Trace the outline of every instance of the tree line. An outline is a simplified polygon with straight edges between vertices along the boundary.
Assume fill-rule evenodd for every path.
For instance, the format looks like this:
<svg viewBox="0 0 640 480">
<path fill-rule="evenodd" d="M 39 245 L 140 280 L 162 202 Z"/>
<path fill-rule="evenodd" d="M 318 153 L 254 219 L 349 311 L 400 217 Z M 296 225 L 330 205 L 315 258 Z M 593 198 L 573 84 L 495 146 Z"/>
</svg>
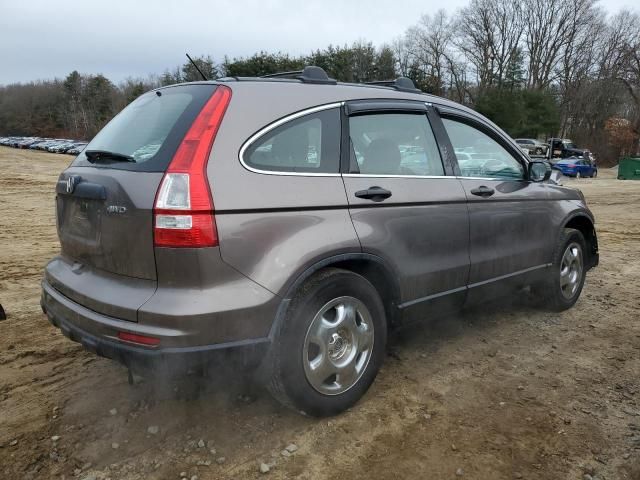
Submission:
<svg viewBox="0 0 640 480">
<path fill-rule="evenodd" d="M 332 77 L 345 82 L 366 82 L 408 76 L 422 90 L 470 106 L 491 119 L 514 137 L 546 138 L 550 136 L 570 137 L 576 143 L 595 152 L 603 164 L 616 162 L 618 156 L 638 153 L 640 133 L 640 15 L 634 11 L 622 11 L 612 16 L 606 14 L 595 0 L 473 0 L 451 16 L 443 10 L 422 17 L 403 34 L 380 47 L 364 40 L 342 46 L 332 45 L 301 56 L 261 51 L 249 57 L 225 57 L 218 63 L 208 54 L 194 59 L 207 78 L 266 75 L 277 72 L 301 70 L 305 65 L 319 65 Z M 89 139 L 114 115 L 136 97 L 148 90 L 170 84 L 200 80 L 200 75 L 191 63 L 187 63 L 146 78 L 130 78 L 116 85 L 104 76 L 72 72 L 64 79 L 0 86 L 0 134 L 32 135 Z"/>
</svg>

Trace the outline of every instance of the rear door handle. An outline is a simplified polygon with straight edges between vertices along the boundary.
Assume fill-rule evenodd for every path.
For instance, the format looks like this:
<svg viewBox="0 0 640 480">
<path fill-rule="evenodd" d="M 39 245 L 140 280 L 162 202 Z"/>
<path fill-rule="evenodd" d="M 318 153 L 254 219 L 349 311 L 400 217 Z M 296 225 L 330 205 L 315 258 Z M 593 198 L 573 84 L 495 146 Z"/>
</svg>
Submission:
<svg viewBox="0 0 640 480">
<path fill-rule="evenodd" d="M 484 197 L 488 197 L 492 196 L 495 192 L 494 188 L 490 188 L 485 186 L 481 186 L 479 187 L 471 190 L 470 193 L 474 195 Z"/>
<path fill-rule="evenodd" d="M 376 202 L 379 202 L 388 198 L 392 196 L 392 192 L 381 187 L 377 186 L 373 186 L 365 190 L 362 190 L 355 192 L 355 196 L 359 198 L 369 199 Z"/>
</svg>

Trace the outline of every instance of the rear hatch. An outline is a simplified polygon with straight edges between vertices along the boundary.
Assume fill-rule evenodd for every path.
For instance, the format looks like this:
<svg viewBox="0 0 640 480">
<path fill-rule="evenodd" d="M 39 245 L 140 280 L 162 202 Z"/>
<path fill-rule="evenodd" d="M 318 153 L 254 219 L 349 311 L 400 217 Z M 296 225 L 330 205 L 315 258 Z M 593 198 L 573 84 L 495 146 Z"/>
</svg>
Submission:
<svg viewBox="0 0 640 480">
<path fill-rule="evenodd" d="M 164 174 L 186 133 L 216 88 L 215 84 L 191 84 L 169 87 L 144 94 L 128 106 L 101 130 L 60 177 L 56 187 L 57 225 L 62 254 L 57 264 L 47 268 L 47 279 L 63 294 L 95 311 L 113 315 L 116 301 L 112 297 L 119 294 L 117 287 L 110 293 L 94 291 L 107 278 L 107 284 L 117 283 L 117 277 L 125 277 L 121 285 L 139 285 L 138 289 L 128 287 L 127 311 L 117 311 L 120 318 L 135 320 L 135 311 L 155 292 L 156 274 L 153 231 L 153 210 L 156 193 Z"/>
</svg>

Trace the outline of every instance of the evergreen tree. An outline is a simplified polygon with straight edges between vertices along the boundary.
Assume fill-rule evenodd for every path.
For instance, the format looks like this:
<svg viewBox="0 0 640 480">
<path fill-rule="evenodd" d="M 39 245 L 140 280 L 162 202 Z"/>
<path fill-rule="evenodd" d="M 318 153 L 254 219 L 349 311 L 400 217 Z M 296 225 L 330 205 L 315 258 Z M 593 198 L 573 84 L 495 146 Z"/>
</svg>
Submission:
<svg viewBox="0 0 640 480">
<path fill-rule="evenodd" d="M 211 56 L 207 55 L 208 56 L 197 57 L 193 58 L 193 61 L 208 80 L 212 80 L 218 77 L 218 70 Z M 202 81 L 203 79 L 201 74 L 191 62 L 187 60 L 183 65 L 181 69 L 181 76 L 180 78 L 182 82 Z"/>
<path fill-rule="evenodd" d="M 517 90 L 523 88 L 526 81 L 524 63 L 524 55 L 521 48 L 517 48 L 509 59 L 505 72 L 504 87 L 511 90 Z"/>
</svg>

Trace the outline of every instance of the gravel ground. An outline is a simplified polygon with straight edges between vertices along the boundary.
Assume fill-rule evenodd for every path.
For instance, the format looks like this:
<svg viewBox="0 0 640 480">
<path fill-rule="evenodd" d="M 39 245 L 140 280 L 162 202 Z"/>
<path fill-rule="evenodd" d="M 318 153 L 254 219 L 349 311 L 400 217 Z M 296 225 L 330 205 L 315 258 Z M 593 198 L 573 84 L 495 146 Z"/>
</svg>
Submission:
<svg viewBox="0 0 640 480">
<path fill-rule="evenodd" d="M 279 478 L 338 479 L 402 478 L 539 479 L 640 479 L 640 216 L 640 182 L 618 182 L 610 171 L 602 171 L 597 179 L 566 182 L 583 190 L 596 216 L 602 264 L 588 275 L 582 297 L 574 308 L 561 314 L 544 313 L 527 307 L 487 308 L 408 327 L 391 336 L 388 358 L 378 378 L 365 398 L 349 412 L 331 419 L 309 419 L 282 408 L 252 383 L 223 364 L 208 380 L 187 378 L 178 382 L 143 379 L 129 386 L 125 368 L 85 352 L 47 323 L 39 308 L 39 284 L 44 264 L 58 251 L 53 204 L 55 179 L 70 157 L 0 147 L 0 300 L 9 318 L 0 322 L 0 473 L 2 478 L 157 479 Z"/>
</svg>

